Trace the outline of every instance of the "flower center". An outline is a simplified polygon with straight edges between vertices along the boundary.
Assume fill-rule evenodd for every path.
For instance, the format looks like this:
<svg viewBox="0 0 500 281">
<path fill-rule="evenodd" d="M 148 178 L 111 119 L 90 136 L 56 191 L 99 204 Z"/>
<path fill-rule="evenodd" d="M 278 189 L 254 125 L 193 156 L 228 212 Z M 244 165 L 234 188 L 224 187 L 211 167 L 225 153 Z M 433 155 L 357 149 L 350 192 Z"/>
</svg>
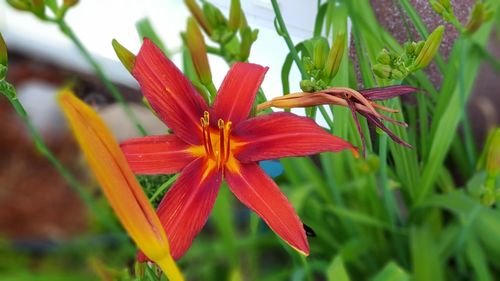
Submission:
<svg viewBox="0 0 500 281">
<path fill-rule="evenodd" d="M 230 155 L 230 142 L 231 125 L 232 125 L 231 121 L 223 122 L 225 120 L 219 119 L 217 123 L 218 128 L 218 132 L 215 130 L 210 128 L 210 119 L 209 112 L 205 111 L 204 116 L 200 118 L 200 122 L 202 127 L 203 133 L 203 144 L 206 155 L 211 159 L 216 162 L 218 168 L 222 167 L 228 160 Z"/>
</svg>

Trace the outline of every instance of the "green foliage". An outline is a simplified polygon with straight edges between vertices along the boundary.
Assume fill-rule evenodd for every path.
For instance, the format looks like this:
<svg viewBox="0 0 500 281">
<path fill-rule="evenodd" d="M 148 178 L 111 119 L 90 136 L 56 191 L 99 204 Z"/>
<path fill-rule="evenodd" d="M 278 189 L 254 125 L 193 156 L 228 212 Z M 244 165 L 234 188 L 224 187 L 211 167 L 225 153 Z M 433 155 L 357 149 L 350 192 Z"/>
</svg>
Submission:
<svg viewBox="0 0 500 281">
<path fill-rule="evenodd" d="M 365 119 L 360 119 L 360 125 L 367 138 L 368 157 L 355 159 L 349 152 L 325 153 L 314 157 L 281 159 L 286 172 L 276 180 L 294 206 L 303 222 L 314 230 L 316 237 L 309 237 L 311 255 L 305 259 L 276 237 L 258 217 L 239 204 L 223 184 L 209 222 L 186 255 L 179 262 L 188 280 L 362 280 L 385 281 L 428 280 L 493 280 L 500 275 L 500 202 L 500 179 L 498 169 L 498 127 L 492 134 L 478 158 L 465 110 L 482 62 L 487 60 L 493 65 L 498 64 L 486 50 L 493 25 L 489 20 L 491 12 L 498 10 L 499 4 L 493 0 L 476 5 L 465 28 L 458 26 L 450 2 L 442 0 L 429 1 L 435 11 L 458 28 L 460 35 L 452 44 L 452 51 L 445 62 L 438 49 L 444 30 L 441 26 L 431 33 L 409 0 L 397 0 L 400 9 L 411 19 L 408 23 L 425 40 L 403 44 L 386 31 L 375 18 L 370 1 L 327 0 L 317 2 L 318 12 L 311 39 L 294 43 L 287 30 L 277 2 L 271 0 L 276 17 L 275 28 L 289 48 L 281 72 L 283 94 L 289 93 L 291 84 L 300 86 L 305 91 L 316 91 L 332 86 L 363 88 L 404 84 L 422 89 L 413 102 L 407 103 L 397 98 L 381 104 L 401 110 L 390 117 L 408 123 L 408 129 L 388 124 L 389 129 L 414 147 L 409 149 L 389 141 L 384 131 L 370 131 Z M 229 18 L 207 1 L 185 0 L 192 14 L 214 46 L 207 46 L 207 53 L 222 57 L 228 64 L 248 59 L 258 31 L 248 27 L 240 1 L 232 1 Z M 326 121 L 330 132 L 357 145 L 360 141 L 350 112 L 345 108 L 318 106 L 306 110 L 308 116 L 315 117 L 319 110 Z M 138 176 L 139 181 L 155 207 L 178 176 Z M 142 265 L 129 278 L 137 280 L 165 280 L 153 267 Z M 186 74 L 202 92 L 207 91 L 197 80 L 191 56 L 184 50 L 183 60 Z M 433 85 L 430 75 L 420 70 L 429 64 L 433 57 L 443 78 L 441 85 Z M 146 20 L 138 24 L 139 33 L 160 39 Z M 118 268 L 118 276 L 126 266 L 122 259 L 106 261 L 106 266 Z M 290 73 L 295 66 L 301 73 L 301 81 L 290 81 Z M 26 11 L 32 8 L 23 1 L 8 1 Z M 28 266 L 23 258 L 13 256 L 20 268 Z M 46 1 L 51 9 L 59 9 L 54 1 Z M 133 253 L 126 252 L 122 256 L 132 260 Z M 57 280 L 60 270 L 53 274 L 51 280 Z M 354 53 L 354 60 L 349 60 L 348 51 Z M 120 251 L 113 248 L 109 256 Z M 261 90 L 258 100 L 265 99 Z M 95 276 L 84 271 L 83 276 Z M 120 245 L 130 245 L 126 240 Z"/>
</svg>

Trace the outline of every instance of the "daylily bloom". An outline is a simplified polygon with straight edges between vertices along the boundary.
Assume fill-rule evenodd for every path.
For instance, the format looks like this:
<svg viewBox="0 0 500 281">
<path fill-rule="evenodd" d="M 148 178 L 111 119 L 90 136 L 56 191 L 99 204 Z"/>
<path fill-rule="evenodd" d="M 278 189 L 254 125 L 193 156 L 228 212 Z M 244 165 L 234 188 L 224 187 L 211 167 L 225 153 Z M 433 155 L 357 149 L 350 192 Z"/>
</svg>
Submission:
<svg viewBox="0 0 500 281">
<path fill-rule="evenodd" d="M 410 93 L 415 92 L 419 89 L 408 86 L 388 86 L 357 91 L 353 89 L 342 87 L 335 87 L 311 93 L 306 92 L 294 93 L 278 97 L 258 105 L 257 111 L 263 110 L 272 107 L 282 108 L 286 109 L 300 107 L 307 107 L 328 104 L 345 106 L 350 109 L 362 142 L 363 148 L 363 152 L 366 153 L 366 148 L 365 139 L 356 112 L 364 116 L 372 124 L 385 132 L 397 143 L 407 147 L 411 147 L 411 145 L 402 140 L 387 128 L 380 120 L 384 120 L 400 126 L 407 127 L 406 123 L 395 120 L 378 112 L 376 109 L 391 113 L 395 113 L 399 111 L 381 105 L 373 102 L 377 100 L 384 100 Z"/>
<path fill-rule="evenodd" d="M 149 40 L 145 39 L 135 61 L 132 73 L 139 83 L 144 95 L 159 118 L 174 132 L 170 135 L 152 136 L 128 140 L 121 147 L 133 171 L 140 174 L 169 174 L 181 172 L 179 177 L 160 203 L 157 212 L 169 239 L 173 258 L 178 259 L 187 251 L 195 237 L 206 222 L 214 203 L 223 178 L 227 181 L 229 188 L 240 201 L 258 214 L 272 230 L 292 247 L 304 255 L 309 255 L 309 246 L 302 223 L 291 205 L 275 183 L 258 165 L 257 161 L 294 156 L 309 155 L 327 151 L 337 152 L 348 148 L 357 153 L 351 144 L 328 133 L 310 119 L 289 113 L 275 113 L 248 119 L 257 92 L 267 70 L 259 65 L 247 63 L 234 63 L 220 87 L 212 108 L 207 104 L 180 70 Z"/>
<path fill-rule="evenodd" d="M 170 253 L 168 240 L 159 219 L 131 170 L 118 144 L 107 127 L 95 111 L 75 96 L 68 90 L 63 90 L 57 98 L 68 121 L 85 156 L 109 203 L 115 212 L 123 226 L 137 245 L 149 258 L 160 266 L 170 280 L 184 280 Z"/>
</svg>

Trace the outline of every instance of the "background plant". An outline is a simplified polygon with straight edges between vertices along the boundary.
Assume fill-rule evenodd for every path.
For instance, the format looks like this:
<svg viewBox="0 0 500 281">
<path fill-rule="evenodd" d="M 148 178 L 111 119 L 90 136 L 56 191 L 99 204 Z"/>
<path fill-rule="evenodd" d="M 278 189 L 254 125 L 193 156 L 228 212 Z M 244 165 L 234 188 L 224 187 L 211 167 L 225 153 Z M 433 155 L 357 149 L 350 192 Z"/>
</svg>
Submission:
<svg viewBox="0 0 500 281">
<path fill-rule="evenodd" d="M 447 61 L 439 52 L 435 57 L 437 69 L 444 76 L 441 85 L 434 85 L 427 73 L 421 70 L 429 63 L 429 56 L 418 58 L 426 44 L 436 46 L 434 37 L 408 0 L 394 1 L 410 19 L 409 23 L 417 32 L 422 41 L 398 42 L 376 20 L 370 2 L 366 0 L 353 1 L 331 0 L 317 2 L 318 12 L 314 31 L 309 40 L 294 43 L 288 32 L 276 1 L 272 0 L 277 36 L 282 36 L 290 51 L 282 66 L 283 95 L 290 93 L 290 84 L 300 85 L 303 90 L 314 91 L 334 86 L 358 89 L 403 84 L 419 88 L 415 103 L 408 103 L 396 98 L 383 104 L 402 111 L 392 116 L 409 124 L 408 129 L 386 124 L 397 135 L 414 147 L 409 149 L 390 141 L 385 133 L 370 128 L 364 118 L 359 120 L 366 139 L 367 157 L 357 159 L 346 153 L 334 155 L 327 153 L 310 158 L 293 158 L 280 160 L 285 172 L 276 179 L 292 202 L 304 222 L 314 230 L 315 237 L 310 238 L 312 256 L 304 258 L 288 249 L 259 221 L 258 217 L 235 204 L 235 200 L 222 188 L 208 227 L 183 259 L 179 263 L 189 280 L 469 280 L 495 280 L 500 273 L 500 215 L 497 204 L 500 197 L 498 128 L 492 131 L 486 143 L 479 148 L 474 144 L 470 122 L 465 110 L 478 74 L 479 65 L 486 59 L 493 64 L 499 64 L 486 49 L 492 31 L 500 22 L 497 1 L 478 1 L 472 10 L 469 19 L 456 19 L 451 1 L 430 1 L 432 8 L 459 32 Z M 229 63 L 248 60 L 252 42 L 259 39 L 257 31 L 248 26 L 239 1 L 231 1 L 230 13 L 226 16 L 215 6 L 206 1 L 186 1 L 186 5 L 193 14 L 184 37 L 183 59 L 184 71 L 202 93 L 210 97 L 213 84 L 207 73 L 209 66 L 200 71 L 193 56 L 219 56 Z M 361 142 L 350 112 L 347 108 L 326 105 L 308 108 L 307 115 L 314 118 L 318 112 L 326 121 L 331 132 L 361 147 Z M 137 265 L 133 275 L 123 271 L 124 265 L 104 261 L 93 264 L 99 275 L 126 280 L 162 280 L 153 267 Z M 141 181 L 153 202 L 170 186 L 176 177 L 141 177 Z M 189 43 L 190 31 L 199 30 L 207 52 L 196 53 Z M 161 42 L 146 20 L 137 24 L 140 33 Z M 9 1 L 13 3 L 31 3 L 28 10 L 40 17 L 41 13 L 37 1 Z M 301 74 L 301 81 L 290 81 L 290 71 L 295 66 Z M 261 93 L 259 103 L 265 98 Z"/>
</svg>

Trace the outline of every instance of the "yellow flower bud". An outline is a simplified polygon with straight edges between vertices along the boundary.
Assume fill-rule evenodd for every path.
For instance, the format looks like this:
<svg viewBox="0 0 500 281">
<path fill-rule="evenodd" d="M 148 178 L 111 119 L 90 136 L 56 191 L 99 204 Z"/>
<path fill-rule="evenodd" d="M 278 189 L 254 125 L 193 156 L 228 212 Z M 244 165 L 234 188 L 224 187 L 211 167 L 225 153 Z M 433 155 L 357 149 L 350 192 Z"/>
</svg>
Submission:
<svg viewBox="0 0 500 281">
<path fill-rule="evenodd" d="M 444 30 L 444 26 L 440 25 L 429 35 L 417 57 L 414 62 L 412 66 L 413 71 L 424 68 L 429 64 L 435 55 L 438 51 L 443 35 Z"/>
<path fill-rule="evenodd" d="M 64 0 L 63 3 L 63 5 L 67 7 L 71 7 L 77 5 L 79 1 L 80 0 Z"/>
<path fill-rule="evenodd" d="M 112 40 L 112 45 L 114 49 L 116 54 L 121 62 L 129 72 L 132 72 L 133 67 L 134 67 L 136 56 L 129 51 L 129 50 L 124 47 L 115 39 Z"/>
<path fill-rule="evenodd" d="M 230 10 L 228 27 L 230 31 L 235 31 L 240 27 L 242 10 L 241 9 L 241 4 L 239 0 L 231 0 L 231 5 Z"/>
<path fill-rule="evenodd" d="M 196 72 L 201 83 L 205 85 L 211 85 L 212 81 L 212 78 L 207 56 L 206 45 L 202 34 L 196 22 L 193 18 L 189 18 L 187 24 L 187 31 L 185 36 L 186 44 L 191 56 Z"/>
<path fill-rule="evenodd" d="M 343 56 L 346 43 L 346 36 L 344 32 L 341 32 L 336 35 L 335 39 L 332 44 L 332 48 L 330 49 L 324 70 L 324 74 L 328 79 L 332 79 L 337 73 L 339 69 Z"/>
<path fill-rule="evenodd" d="M 0 34 L 0 65 L 2 65 L 7 66 L 8 62 L 8 58 L 7 49 L 5 42 L 1 33 Z"/>
<path fill-rule="evenodd" d="M 184 2 L 190 11 L 193 16 L 201 27 L 205 32 L 207 35 L 211 36 L 212 34 L 212 29 L 210 25 L 207 21 L 202 10 L 201 9 L 197 4 L 195 0 L 184 0 Z"/>
<path fill-rule="evenodd" d="M 25 11 L 31 10 L 30 9 L 30 2 L 29 4 L 28 0 L 7 0 L 7 3 L 12 7 L 18 10 Z"/>
</svg>

